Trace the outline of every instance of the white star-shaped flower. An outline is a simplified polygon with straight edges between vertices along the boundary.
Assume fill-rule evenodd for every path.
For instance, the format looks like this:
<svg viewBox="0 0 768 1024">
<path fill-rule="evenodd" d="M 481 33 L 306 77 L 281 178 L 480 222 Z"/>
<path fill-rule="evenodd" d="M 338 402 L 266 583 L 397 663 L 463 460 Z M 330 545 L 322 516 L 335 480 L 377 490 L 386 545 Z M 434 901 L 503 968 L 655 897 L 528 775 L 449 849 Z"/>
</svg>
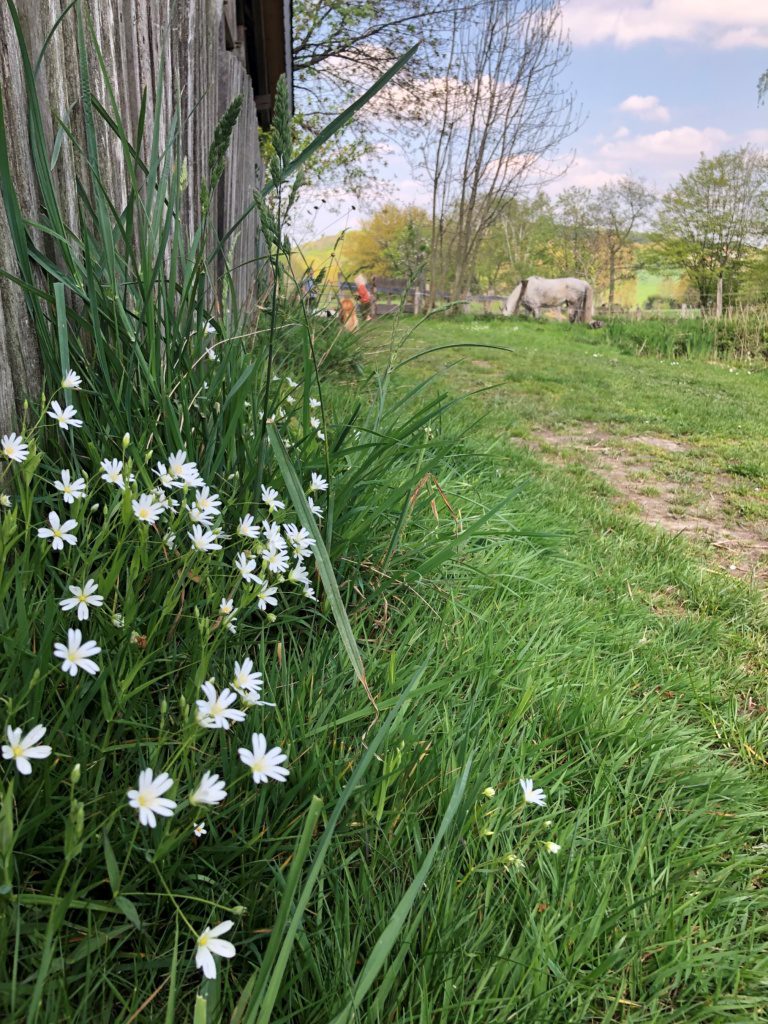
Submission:
<svg viewBox="0 0 768 1024">
<path fill-rule="evenodd" d="M 274 575 L 278 575 L 283 574 L 287 571 L 289 562 L 287 552 L 273 547 L 269 547 L 262 553 L 262 564 L 268 571 Z"/>
<path fill-rule="evenodd" d="M 258 581 L 256 594 L 257 598 L 257 606 L 259 610 L 266 611 L 270 605 L 277 606 L 277 598 L 273 596 L 277 593 L 277 586 L 269 586 L 263 581 Z"/>
<path fill-rule="evenodd" d="M 104 458 L 99 465 L 103 472 L 101 479 L 124 490 L 125 482 L 122 474 L 123 468 L 123 461 L 116 459 L 109 460 Z"/>
<path fill-rule="evenodd" d="M 199 838 L 207 834 L 207 830 L 205 826 L 205 820 L 193 823 L 193 832 L 195 836 Z"/>
<path fill-rule="evenodd" d="M 260 577 L 254 573 L 257 563 L 255 558 L 250 558 L 244 553 L 240 553 L 235 559 L 235 567 L 244 581 L 262 584 L 263 582 Z"/>
<path fill-rule="evenodd" d="M 3 435 L 0 441 L 0 449 L 3 455 L 11 461 L 21 463 L 27 459 L 29 451 L 28 445 L 24 443 L 22 437 L 15 433 L 8 435 Z"/>
<path fill-rule="evenodd" d="M 229 730 L 231 722 L 245 721 L 246 713 L 232 706 L 237 700 L 237 693 L 227 688 L 218 693 L 211 679 L 201 685 L 201 689 L 204 695 L 204 699 L 198 699 L 196 703 L 198 708 L 197 717 L 199 724 L 206 728 Z"/>
<path fill-rule="evenodd" d="M 60 492 L 65 503 L 69 504 L 73 504 L 75 500 L 79 500 L 85 497 L 86 491 L 86 484 L 84 478 L 79 478 L 73 481 L 69 469 L 63 469 L 60 475 L 62 479 L 54 481 L 54 486 L 56 490 Z"/>
<path fill-rule="evenodd" d="M 207 771 L 203 775 L 200 783 L 195 791 L 189 798 L 189 802 L 194 805 L 208 805 L 213 806 L 219 804 L 227 797 L 226 784 L 218 774 L 213 774 Z"/>
<path fill-rule="evenodd" d="M 308 497 L 308 506 L 311 513 L 318 519 L 322 519 L 324 513 L 322 508 L 313 501 L 311 497 Z"/>
<path fill-rule="evenodd" d="M 143 494 L 131 502 L 133 511 L 136 518 L 149 525 L 153 525 L 158 522 L 164 510 L 164 504 L 156 500 L 155 494 Z"/>
<path fill-rule="evenodd" d="M 277 510 L 286 508 L 284 502 L 279 498 L 279 494 L 276 489 L 262 485 L 261 490 L 261 499 L 263 503 L 267 505 L 271 514 L 274 514 Z"/>
<path fill-rule="evenodd" d="M 236 947 L 230 942 L 219 937 L 226 933 L 233 927 L 233 923 L 230 919 L 216 926 L 207 928 L 198 936 L 196 947 L 195 963 L 198 968 L 203 971 L 204 976 L 209 979 L 215 979 L 217 975 L 217 969 L 214 957 L 233 958 L 236 954 Z"/>
<path fill-rule="evenodd" d="M 525 802 L 529 803 L 533 803 L 544 808 L 547 799 L 543 790 L 534 788 L 532 779 L 520 779 L 519 783 L 522 789 Z"/>
<path fill-rule="evenodd" d="M 200 525 L 194 525 L 191 532 L 187 534 L 192 543 L 192 547 L 197 550 L 208 552 L 216 550 L 221 550 L 221 545 L 217 543 L 216 536 L 212 531 L 203 529 Z"/>
<path fill-rule="evenodd" d="M 102 606 L 104 602 L 104 597 L 98 594 L 98 587 L 94 579 L 89 579 L 83 588 L 76 585 L 71 585 L 67 588 L 73 596 L 59 601 L 60 607 L 65 611 L 70 611 L 77 609 L 78 620 L 83 621 L 89 619 L 89 606 L 96 607 Z"/>
<path fill-rule="evenodd" d="M 285 533 L 289 546 L 300 560 L 309 557 L 312 553 L 312 549 L 316 544 L 315 540 L 305 528 L 300 528 L 293 524 L 287 524 L 284 528 Z"/>
<path fill-rule="evenodd" d="M 42 539 L 51 539 L 52 550 L 63 550 L 65 543 L 73 546 L 77 545 L 77 538 L 72 532 L 78 525 L 74 518 L 62 523 L 56 511 L 51 511 L 48 516 L 49 527 L 38 528 L 37 536 Z"/>
<path fill-rule="evenodd" d="M 58 401 L 53 400 L 49 409 L 47 415 L 55 420 L 61 429 L 66 431 L 70 427 L 81 427 L 83 424 L 82 420 L 77 419 L 77 410 L 71 405 L 67 405 L 63 410 Z"/>
<path fill-rule="evenodd" d="M 323 492 L 328 490 L 328 481 L 316 472 L 312 472 L 310 483 L 308 489 L 310 493 L 317 492 Z"/>
<path fill-rule="evenodd" d="M 62 660 L 62 670 L 74 677 L 80 670 L 90 675 L 96 675 L 99 671 L 99 667 L 92 658 L 102 652 L 101 648 L 93 641 L 83 642 L 81 630 L 77 629 L 68 629 L 68 639 L 66 644 L 58 642 L 54 644 L 54 657 Z"/>
<path fill-rule="evenodd" d="M 260 527 L 254 521 L 254 516 L 251 514 L 247 514 L 240 519 L 236 532 L 239 535 L 251 539 L 257 539 L 260 533 Z"/>
<path fill-rule="evenodd" d="M 81 389 L 82 383 L 81 377 L 76 372 L 69 370 L 62 380 L 61 383 L 61 387 L 65 389 L 70 389 L 77 390 Z"/>
<path fill-rule="evenodd" d="M 129 806 L 138 810 L 140 825 L 155 828 L 157 824 L 157 815 L 164 817 L 171 817 L 176 807 L 176 802 L 163 796 L 173 785 L 173 781 L 165 771 L 155 777 L 152 768 L 145 768 L 139 773 L 138 788 L 127 792 Z"/>
<path fill-rule="evenodd" d="M 283 753 L 280 747 L 274 747 L 268 750 L 265 735 L 260 733 L 252 733 L 252 749 L 244 748 L 238 748 L 238 755 L 240 759 L 251 771 L 254 783 L 258 784 L 266 782 L 271 779 L 275 781 L 284 782 L 289 774 L 289 769 L 282 767 L 283 762 L 287 759 L 287 755 Z"/>
<path fill-rule="evenodd" d="M 38 741 L 45 735 L 46 729 L 42 724 L 38 724 L 22 737 L 22 728 L 14 728 L 8 725 L 6 729 L 6 737 L 9 743 L 2 745 L 2 757 L 7 760 L 14 760 L 16 769 L 23 775 L 29 775 L 32 771 L 31 759 L 44 759 L 50 756 L 52 749 L 49 745 L 38 745 Z"/>
</svg>

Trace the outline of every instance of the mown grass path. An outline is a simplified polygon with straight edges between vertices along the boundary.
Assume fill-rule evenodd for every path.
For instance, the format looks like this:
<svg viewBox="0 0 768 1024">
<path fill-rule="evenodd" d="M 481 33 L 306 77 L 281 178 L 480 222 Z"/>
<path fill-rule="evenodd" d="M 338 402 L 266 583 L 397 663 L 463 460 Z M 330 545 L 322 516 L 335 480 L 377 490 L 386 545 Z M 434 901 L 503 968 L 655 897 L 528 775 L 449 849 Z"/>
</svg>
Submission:
<svg viewBox="0 0 768 1024">
<path fill-rule="evenodd" d="M 445 494 L 454 510 L 475 512 L 514 492 L 502 523 L 468 559 L 475 576 L 436 581 L 449 596 L 442 622 L 436 624 L 446 664 L 467 688 L 446 701 L 435 744 L 472 746 L 489 784 L 510 797 L 523 771 L 549 781 L 549 835 L 563 846 L 559 855 L 535 862 L 515 858 L 522 823 L 489 805 L 486 867 L 476 866 L 460 880 L 463 899 L 437 903 L 443 961 L 424 965 L 427 1017 L 402 1019 L 455 1020 L 459 1006 L 468 1021 L 747 1021 L 764 1019 L 767 939 L 766 814 L 768 803 L 766 599 L 760 589 L 720 568 L 704 547 L 644 522 L 635 507 L 616 500 L 616 490 L 581 459 L 549 459 L 540 444 L 519 444 L 543 431 L 575 434 L 586 425 L 606 436 L 680 438 L 683 463 L 675 472 L 727 474 L 750 482 L 749 502 L 726 513 L 760 521 L 768 469 L 762 438 L 768 374 L 694 362 L 676 365 L 623 355 L 589 332 L 548 325 L 441 322 L 422 325 L 397 354 L 396 364 L 417 352 L 452 343 L 506 345 L 511 351 L 460 349 L 437 351 L 400 367 L 390 378 L 395 389 L 423 380 L 450 396 L 468 396 L 444 416 L 444 431 L 460 437 Z M 387 355 L 380 327 L 367 341 L 371 365 L 385 366 Z M 450 892 L 451 866 L 443 866 L 434 890 Z M 490 868 L 505 862 L 506 878 Z"/>
</svg>

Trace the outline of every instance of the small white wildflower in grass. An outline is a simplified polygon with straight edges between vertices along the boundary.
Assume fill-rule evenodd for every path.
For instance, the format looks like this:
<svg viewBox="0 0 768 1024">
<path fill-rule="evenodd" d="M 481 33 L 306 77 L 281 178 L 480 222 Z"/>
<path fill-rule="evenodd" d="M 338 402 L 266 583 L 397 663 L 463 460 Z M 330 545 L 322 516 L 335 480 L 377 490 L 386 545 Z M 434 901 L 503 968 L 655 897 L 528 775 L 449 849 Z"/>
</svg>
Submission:
<svg viewBox="0 0 768 1024">
<path fill-rule="evenodd" d="M 102 652 L 101 648 L 93 641 L 82 641 L 82 632 L 78 629 L 68 629 L 68 638 L 66 644 L 59 642 L 54 644 L 54 657 L 62 660 L 62 670 L 74 677 L 80 670 L 90 675 L 96 675 L 99 671 L 99 667 L 92 658 Z"/>
<path fill-rule="evenodd" d="M 311 513 L 317 518 L 322 520 L 323 514 L 323 509 L 312 500 L 312 498 L 308 498 L 308 506 Z"/>
<path fill-rule="evenodd" d="M 72 427 L 80 427 L 84 424 L 82 420 L 77 419 L 77 411 L 73 406 L 69 405 L 62 409 L 61 405 L 56 401 L 52 401 L 49 409 L 47 415 L 55 420 L 60 428 L 65 431 Z"/>
<path fill-rule="evenodd" d="M 316 472 L 312 472 L 310 483 L 308 489 L 310 493 L 315 492 L 323 492 L 328 490 L 328 481 Z"/>
<path fill-rule="evenodd" d="M 163 539 L 163 543 L 167 546 L 169 550 L 173 550 L 175 545 L 176 539 L 175 533 L 168 531 L 165 535 Z"/>
<path fill-rule="evenodd" d="M 236 954 L 236 947 L 230 942 L 219 937 L 226 933 L 233 927 L 233 923 L 230 919 L 214 927 L 205 929 L 197 938 L 195 961 L 197 968 L 203 971 L 204 976 L 208 979 L 215 979 L 217 975 L 216 963 L 214 957 L 233 958 Z"/>
<path fill-rule="evenodd" d="M 284 783 L 289 774 L 289 769 L 282 767 L 283 762 L 287 759 L 287 755 L 283 753 L 280 747 L 274 747 L 268 750 L 266 738 L 262 733 L 252 733 L 252 749 L 244 748 L 238 748 L 238 755 L 240 759 L 251 771 L 254 783 L 259 784 L 272 780 Z"/>
<path fill-rule="evenodd" d="M 239 553 L 235 560 L 235 567 L 242 577 L 243 581 L 255 583 L 260 585 L 264 582 L 254 573 L 257 563 L 255 558 L 249 558 L 245 553 Z"/>
<path fill-rule="evenodd" d="M 231 596 L 226 598 L 222 598 L 219 607 L 219 613 L 226 616 L 234 614 L 237 610 L 234 604 L 233 597 Z"/>
<path fill-rule="evenodd" d="M 313 429 L 317 430 L 321 426 L 321 422 L 319 418 L 315 417 L 310 417 L 310 424 Z"/>
<path fill-rule="evenodd" d="M 562 846 L 552 841 L 545 841 L 544 845 L 548 852 L 552 854 L 556 854 L 560 852 Z"/>
<path fill-rule="evenodd" d="M 190 804 L 195 805 L 203 805 L 214 806 L 222 802 L 227 796 L 226 785 L 225 781 L 221 779 L 219 775 L 206 771 L 203 776 L 200 783 L 194 793 L 190 795 L 189 800 Z"/>
<path fill-rule="evenodd" d="M 116 459 L 109 460 L 104 458 L 100 463 L 100 467 L 103 471 L 101 479 L 124 490 L 125 482 L 122 474 L 123 468 L 123 461 Z"/>
<path fill-rule="evenodd" d="M 164 817 L 171 817 L 176 807 L 176 802 L 163 796 L 173 785 L 173 781 L 165 771 L 155 777 L 152 768 L 145 768 L 139 773 L 138 788 L 127 793 L 130 807 L 139 810 L 139 821 L 142 826 L 156 827 L 157 821 L 156 815 Z"/>
<path fill-rule="evenodd" d="M 310 397 L 309 400 L 309 407 L 313 409 L 317 409 L 321 406 L 321 402 L 317 399 Z"/>
<path fill-rule="evenodd" d="M 5 493 L 0 493 L 0 507 L 5 508 L 11 508 L 12 504 L 11 499 L 9 495 Z"/>
<path fill-rule="evenodd" d="M 16 769 L 23 775 L 29 775 L 32 771 L 31 759 L 44 759 L 50 756 L 52 749 L 49 745 L 38 745 L 38 741 L 45 735 L 46 729 L 41 723 L 31 729 L 26 735 L 22 736 L 22 728 L 6 727 L 6 737 L 9 743 L 2 745 L 2 757 L 7 760 L 14 760 Z"/>
<path fill-rule="evenodd" d="M 204 333 L 209 334 L 216 334 L 216 328 L 213 323 L 209 319 L 206 323 L 204 327 Z"/>
<path fill-rule="evenodd" d="M 161 488 L 155 488 L 150 493 L 153 499 L 160 507 L 162 511 L 177 510 L 179 506 L 178 500 L 170 497 Z"/>
<path fill-rule="evenodd" d="M 325 433 L 320 430 L 317 430 L 316 435 L 318 440 L 323 441 L 325 441 L 326 437 Z"/>
<path fill-rule="evenodd" d="M 214 347 L 210 347 L 205 350 L 205 354 L 207 358 L 211 361 L 218 361 L 218 356 L 216 352 Z"/>
<path fill-rule="evenodd" d="M 2 454 L 11 461 L 21 463 L 27 459 L 29 452 L 29 448 L 20 435 L 13 433 L 9 435 L 3 435 L 0 442 Z"/>
<path fill-rule="evenodd" d="M 133 511 L 136 518 L 150 525 L 154 525 L 159 519 L 163 512 L 163 506 L 160 502 L 156 501 L 154 495 L 150 494 L 143 494 L 131 502 Z"/>
<path fill-rule="evenodd" d="M 298 584 L 306 587 L 310 585 L 310 580 L 304 564 L 301 560 L 298 560 L 288 573 L 287 578 L 290 582 Z"/>
<path fill-rule="evenodd" d="M 525 802 L 529 803 L 533 803 L 544 808 L 547 799 L 543 790 L 534 788 L 532 779 L 520 779 L 519 783 L 522 789 Z"/>
<path fill-rule="evenodd" d="M 262 484 L 261 491 L 261 499 L 263 503 L 267 505 L 271 514 L 274 514 L 277 510 L 286 508 L 284 502 L 280 500 L 278 491 L 276 489 L 267 487 Z"/>
<path fill-rule="evenodd" d="M 268 547 L 276 548 L 283 550 L 287 550 L 287 543 L 280 530 L 280 526 L 267 520 L 263 520 L 261 525 L 262 529 L 263 537 Z"/>
<path fill-rule="evenodd" d="M 84 498 L 86 494 L 86 484 L 84 478 L 79 478 L 75 480 L 71 480 L 71 472 L 67 469 L 61 470 L 61 480 L 54 480 L 54 486 L 56 490 L 60 492 L 65 503 L 69 504 L 73 504 L 75 500 L 79 500 Z"/>
<path fill-rule="evenodd" d="M 104 597 L 98 594 L 98 587 L 94 579 L 89 579 L 83 588 L 72 584 L 68 588 L 73 596 L 59 601 L 60 607 L 65 611 L 71 611 L 77 609 L 78 620 L 83 621 L 89 618 L 89 606 L 96 607 L 102 606 L 104 602 Z"/>
<path fill-rule="evenodd" d="M 488 798 L 493 798 L 496 794 L 496 790 L 492 787 L 488 786 L 483 791 L 483 795 Z"/>
<path fill-rule="evenodd" d="M 245 514 L 240 520 L 236 531 L 238 535 L 251 539 L 257 539 L 260 533 L 260 527 L 254 521 L 254 516 L 250 514 Z"/>
<path fill-rule="evenodd" d="M 205 698 L 196 700 L 198 710 L 197 717 L 199 724 L 206 728 L 229 730 L 231 722 L 245 721 L 246 713 L 232 706 L 237 700 L 237 693 L 227 688 L 218 693 L 211 679 L 200 685 Z"/>
<path fill-rule="evenodd" d="M 307 584 L 304 588 L 303 592 L 305 597 L 310 600 L 317 601 L 316 594 L 314 589 L 311 585 Z"/>
<path fill-rule="evenodd" d="M 196 496 L 195 505 L 201 512 L 212 515 L 219 515 L 222 503 L 219 494 L 211 494 L 210 489 L 207 485 L 205 485 L 196 491 Z"/>
<path fill-rule="evenodd" d="M 198 822 L 193 822 L 193 832 L 195 836 L 199 838 L 207 834 L 207 830 L 205 826 L 205 821 Z"/>
<path fill-rule="evenodd" d="M 166 488 L 170 488 L 174 486 L 174 478 L 169 472 L 165 464 L 158 462 L 153 472 L 158 478 L 160 485 Z"/>
<path fill-rule="evenodd" d="M 262 553 L 262 564 L 268 571 L 274 575 L 280 575 L 285 573 L 288 569 L 289 560 L 287 552 L 278 548 L 270 547 Z"/>
<path fill-rule="evenodd" d="M 296 398 L 292 395 L 287 395 L 285 399 L 288 404 L 292 405 L 296 403 Z"/>
<path fill-rule="evenodd" d="M 49 527 L 42 527 L 38 529 L 37 536 L 42 539 L 51 539 L 52 550 L 63 550 L 65 543 L 73 546 L 77 545 L 77 538 L 72 532 L 77 526 L 77 520 L 71 519 L 62 523 L 56 511 L 51 511 L 48 516 Z"/>
<path fill-rule="evenodd" d="M 205 526 L 211 526 L 216 513 L 212 511 L 202 511 L 195 505 L 191 506 L 186 506 L 190 520 L 194 524 L 201 524 Z"/>
<path fill-rule="evenodd" d="M 70 369 L 61 382 L 61 387 L 65 389 L 70 389 L 77 390 L 81 389 L 82 383 L 82 378 L 75 372 Z"/>
<path fill-rule="evenodd" d="M 288 544 L 298 558 L 303 559 L 311 555 L 316 542 L 306 529 L 297 527 L 293 524 L 287 524 L 284 528 Z"/>
<path fill-rule="evenodd" d="M 193 549 L 207 552 L 217 550 L 221 550 L 221 545 L 217 543 L 215 534 L 209 530 L 205 530 L 199 525 L 194 525 L 191 532 L 186 535 L 191 539 Z"/>
<path fill-rule="evenodd" d="M 277 586 L 268 586 L 266 582 L 257 579 L 257 588 L 256 592 L 257 600 L 257 607 L 262 611 L 266 611 L 270 605 L 277 606 L 277 598 L 273 596 L 277 593 Z"/>
<path fill-rule="evenodd" d="M 260 692 L 264 682 L 261 672 L 253 671 L 253 661 L 249 658 L 245 658 L 242 664 L 235 661 L 233 685 L 235 689 L 248 706 L 267 706 L 274 707 L 275 704 L 260 700 Z"/>
<path fill-rule="evenodd" d="M 180 487 L 200 487 L 205 484 L 199 473 L 196 463 L 189 460 L 186 451 L 180 450 L 169 457 L 168 470 L 173 480 L 173 486 Z"/>
<path fill-rule="evenodd" d="M 117 628 L 124 628 L 125 622 L 124 616 L 119 613 L 115 613 L 112 617 L 112 624 Z"/>
<path fill-rule="evenodd" d="M 290 376 L 286 377 L 286 382 L 289 388 L 294 389 L 298 387 L 298 382 L 294 381 Z"/>
</svg>

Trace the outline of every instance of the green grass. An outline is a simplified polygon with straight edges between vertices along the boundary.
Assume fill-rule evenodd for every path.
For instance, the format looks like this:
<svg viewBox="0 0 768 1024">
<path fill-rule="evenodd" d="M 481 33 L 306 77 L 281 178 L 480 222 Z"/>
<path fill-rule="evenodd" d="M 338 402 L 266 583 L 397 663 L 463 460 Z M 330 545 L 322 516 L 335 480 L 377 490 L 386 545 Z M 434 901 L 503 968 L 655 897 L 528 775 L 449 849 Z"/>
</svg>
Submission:
<svg viewBox="0 0 768 1024">
<path fill-rule="evenodd" d="M 239 310 L 228 278 L 212 280 L 210 223 L 189 241 L 180 222 L 181 166 L 173 138 L 144 165 L 110 110 L 132 179 L 125 211 L 108 206 L 94 153 L 81 199 L 81 235 L 63 230 L 43 132 L 35 134 L 35 173 L 46 200 L 43 223 L 57 258 L 29 246 L 11 181 L 3 180 L 4 199 L 45 366 L 47 400 L 32 399 L 22 430 L 31 456 L 10 468 L 11 507 L 0 510 L 0 636 L 3 725 L 45 724 L 52 753 L 22 777 L 4 757 L 0 799 L 0 1013 L 7 1022 L 89 1024 L 440 1022 L 757 1021 L 765 1015 L 766 890 L 765 883 L 765 606 L 760 594 L 710 568 L 698 551 L 619 510 L 587 465 L 548 466 L 515 443 L 539 427 L 596 421 L 619 433 L 658 430 L 695 437 L 758 484 L 764 473 L 758 426 L 764 378 L 693 363 L 680 367 L 624 356 L 587 331 L 511 324 L 435 322 L 418 329 L 414 347 L 493 340 L 514 350 L 445 350 L 394 369 L 369 334 L 369 376 L 341 382 L 320 373 L 312 319 L 283 301 L 282 231 L 260 202 L 274 275 L 265 315 L 255 319 Z M 280 603 L 270 612 L 233 569 L 235 554 L 263 555 L 264 540 L 237 534 L 240 515 L 264 516 L 260 484 L 277 485 L 288 506 L 274 520 L 302 522 L 317 542 L 316 604 L 275 570 Z M 131 500 L 154 485 L 153 465 L 185 447 L 222 500 L 220 551 L 197 553 L 188 544 L 190 488 L 153 529 L 135 517 Z M 229 731 L 204 729 L 194 715 L 202 681 L 215 675 L 222 687 L 247 655 L 263 673 L 274 708 L 255 707 Z M 58 607 L 67 587 L 91 576 L 107 600 L 81 628 L 102 647 L 98 676 L 65 676 L 51 650 L 76 620 Z M 125 796 L 146 765 L 172 773 L 176 812 L 153 829 L 141 827 Z M 286 784 L 254 785 L 236 751 L 259 730 L 288 753 Z M 194 964 L 201 929 L 229 919 L 236 953 L 207 981 Z M 44 413 L 67 368 L 83 373 L 84 390 L 59 396 L 76 404 L 85 425 L 65 434 Z M 36 534 L 51 507 L 76 518 L 79 543 L 57 554 Z M 206 769 L 224 774 L 230 796 L 217 807 L 190 807 L 188 792 Z M 51 484 L 66 466 L 86 479 L 89 499 L 65 508 Z M 309 517 L 304 495 L 312 471 L 330 478 L 321 526 Z M 124 458 L 125 491 L 101 480 L 102 457 Z M 210 294 L 223 297 L 214 323 L 217 360 L 207 358 Z M 522 777 L 546 791 L 546 809 L 522 802 Z M 278 190 L 291 155 L 278 145 L 270 183 Z M 218 602 L 235 593 L 237 632 L 227 630 Z M 88 117 L 105 117 L 91 97 L 84 60 L 81 102 Z M 195 840 L 191 823 L 202 816 L 209 833 Z M 734 398 L 746 431 L 734 435 Z M 691 394 L 713 407 L 690 409 Z"/>
</svg>

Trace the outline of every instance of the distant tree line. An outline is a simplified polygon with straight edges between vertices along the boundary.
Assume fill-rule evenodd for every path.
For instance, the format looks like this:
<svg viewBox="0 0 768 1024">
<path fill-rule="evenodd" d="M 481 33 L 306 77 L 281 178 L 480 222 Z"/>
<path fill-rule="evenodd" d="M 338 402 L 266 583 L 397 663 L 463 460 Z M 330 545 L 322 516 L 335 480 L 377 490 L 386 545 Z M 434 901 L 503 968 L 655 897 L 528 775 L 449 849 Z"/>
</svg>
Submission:
<svg viewBox="0 0 768 1024">
<path fill-rule="evenodd" d="M 628 177 L 592 189 L 572 186 L 551 197 L 541 191 L 532 197 L 510 196 L 496 202 L 495 213 L 470 253 L 464 244 L 459 203 L 445 209 L 437 233 L 429 213 L 419 206 L 386 204 L 369 216 L 358 231 L 351 232 L 343 250 L 345 263 L 370 274 L 421 281 L 432 291 L 458 298 L 465 292 L 502 293 L 526 276 L 578 276 L 592 281 L 602 302 L 615 304 L 619 283 L 635 276 L 639 270 L 684 276 L 691 304 L 713 305 L 721 276 L 727 302 L 768 299 L 768 161 L 760 151 L 748 147 L 701 159 L 693 169 L 659 197 L 644 182 Z M 435 237 L 440 237 L 439 252 L 434 252 Z M 463 292 L 449 286 L 460 281 Z"/>
</svg>

